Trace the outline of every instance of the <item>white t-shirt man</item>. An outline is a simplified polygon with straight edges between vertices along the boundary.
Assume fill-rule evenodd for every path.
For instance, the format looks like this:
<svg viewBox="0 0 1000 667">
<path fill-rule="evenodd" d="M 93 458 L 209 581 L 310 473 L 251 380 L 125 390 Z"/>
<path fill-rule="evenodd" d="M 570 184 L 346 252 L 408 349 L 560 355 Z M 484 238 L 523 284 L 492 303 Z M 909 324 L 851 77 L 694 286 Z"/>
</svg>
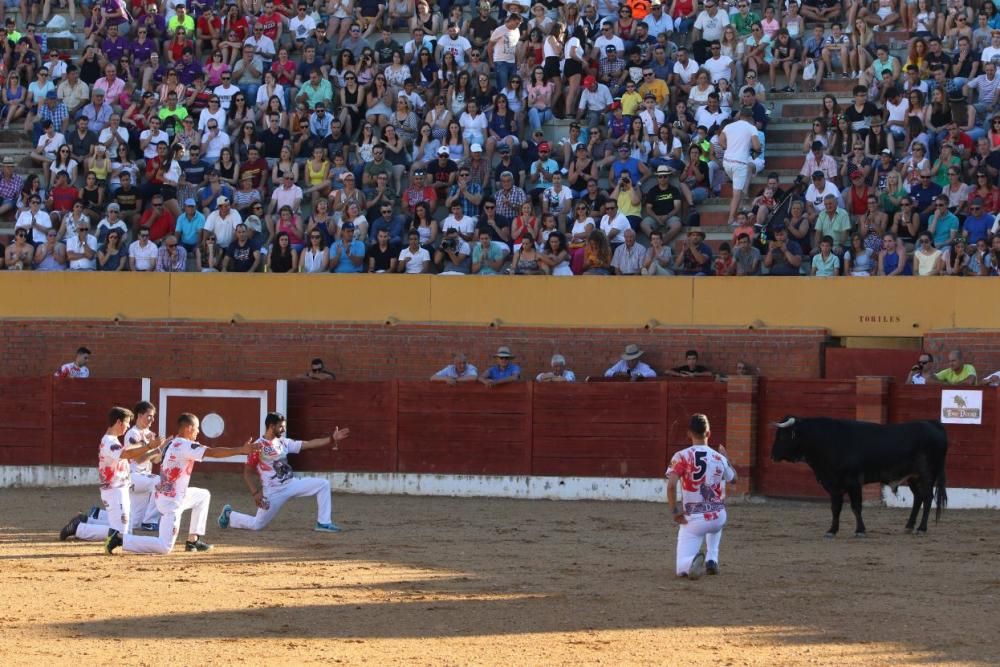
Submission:
<svg viewBox="0 0 1000 667">
<path fill-rule="evenodd" d="M 150 138 L 150 140 L 143 151 L 144 159 L 151 160 L 157 157 L 157 145 L 162 142 L 169 144 L 169 137 L 167 133 L 161 129 L 154 133 L 152 129 L 146 129 L 140 135 L 140 142 Z"/>
<path fill-rule="evenodd" d="M 687 65 L 680 64 L 680 61 L 675 62 L 673 66 L 673 73 L 677 75 L 683 84 L 687 85 L 691 82 L 692 78 L 700 69 L 698 63 L 693 59 L 689 57 Z"/>
<path fill-rule="evenodd" d="M 409 247 L 402 249 L 399 255 L 399 261 L 401 262 L 406 259 L 410 259 L 405 268 L 405 273 L 410 274 L 418 274 L 423 273 L 424 263 L 432 261 L 427 250 L 421 247 L 415 252 L 411 251 Z"/>
<path fill-rule="evenodd" d="M 65 136 L 59 132 L 54 132 L 51 137 L 45 133 L 40 136 L 38 141 L 36 147 L 46 159 L 55 160 L 57 156 L 57 152 L 60 147 L 66 143 Z"/>
<path fill-rule="evenodd" d="M 296 40 L 306 40 L 313 34 L 316 28 L 316 21 L 311 15 L 307 14 L 304 18 L 300 18 L 296 15 L 289 20 L 289 30 Z"/>
<path fill-rule="evenodd" d="M 147 239 L 134 240 L 129 247 L 129 257 L 135 259 L 135 271 L 154 271 L 156 264 L 159 250 L 155 243 Z"/>
<path fill-rule="evenodd" d="M 602 34 L 595 39 L 594 45 L 594 49 L 598 51 L 601 55 L 602 58 L 606 52 L 606 47 L 612 45 L 616 47 L 618 53 L 621 54 L 625 52 L 625 48 L 623 40 L 618 35 L 612 35 L 611 37 L 607 37 Z"/>
<path fill-rule="evenodd" d="M 652 137 L 656 136 L 655 128 L 662 126 L 665 121 L 665 114 L 661 109 L 654 107 L 651 113 L 649 109 L 645 109 L 638 114 L 643 124 L 646 133 Z"/>
<path fill-rule="evenodd" d="M 729 56 L 723 55 L 710 58 L 703 63 L 703 68 L 707 70 L 710 75 L 710 79 L 713 84 L 717 84 L 720 79 L 724 78 L 730 81 L 733 79 L 732 65 L 733 61 Z"/>
<path fill-rule="evenodd" d="M 520 29 L 516 28 L 512 30 L 508 29 L 506 25 L 500 25 L 490 35 L 490 42 L 495 42 L 493 49 L 493 58 L 494 62 L 502 62 L 514 64 L 516 48 L 520 39 Z"/>
<path fill-rule="evenodd" d="M 828 179 L 824 179 L 825 183 L 823 190 L 819 190 L 814 183 L 810 183 L 805 193 L 805 201 L 812 204 L 818 210 L 823 210 L 823 201 L 828 194 L 837 197 L 838 207 L 844 208 L 843 202 L 839 188 Z"/>
<path fill-rule="evenodd" d="M 191 474 L 195 463 L 203 460 L 206 448 L 199 443 L 180 437 L 174 437 L 166 446 L 160 468 L 160 482 L 156 487 L 156 501 L 158 508 L 164 509 L 175 508 L 180 508 L 189 485 Z"/>
<path fill-rule="evenodd" d="M 226 127 L 227 119 L 226 110 L 222 108 L 221 103 L 219 108 L 213 115 L 208 108 L 202 109 L 199 116 L 198 125 L 198 131 L 205 132 L 209 119 L 215 119 L 217 122 L 220 129 Z"/>
<path fill-rule="evenodd" d="M 710 111 L 707 106 L 700 106 L 695 114 L 695 119 L 696 125 L 705 127 L 710 129 L 715 125 L 720 125 L 729 116 L 719 108 L 714 112 Z"/>
<path fill-rule="evenodd" d="M 98 245 L 96 237 L 88 233 L 84 241 L 81 240 L 78 234 L 74 234 L 65 240 L 67 253 L 84 253 L 84 243 L 95 253 L 94 257 L 89 259 L 85 256 L 74 260 L 69 260 L 69 270 L 79 270 L 92 271 L 97 269 L 96 254 Z"/>
<path fill-rule="evenodd" d="M 220 101 L 221 110 L 228 111 L 233 97 L 238 93 L 240 89 L 230 81 L 215 87 L 211 92 L 218 97 Z"/>
<path fill-rule="evenodd" d="M 215 130 L 214 137 L 210 131 L 206 130 L 202 136 L 202 151 L 205 160 L 211 162 L 218 160 L 223 148 L 230 146 L 231 142 L 229 135 L 220 129 L 224 127 L 224 124 L 220 124 L 219 129 Z"/>
<path fill-rule="evenodd" d="M 124 449 L 117 436 L 105 434 L 100 442 L 98 467 L 100 490 L 127 488 L 131 485 L 130 465 L 127 459 L 122 459 L 121 454 Z"/>
<path fill-rule="evenodd" d="M 126 449 L 145 448 L 152 442 L 155 436 L 151 430 L 138 427 L 133 425 L 125 434 L 124 439 Z M 139 459 L 130 459 L 130 468 L 132 473 L 152 474 L 153 461 L 149 460 L 139 462 Z"/>
<path fill-rule="evenodd" d="M 752 138 L 757 136 L 758 132 L 756 126 L 746 120 L 740 119 L 724 127 L 722 131 L 726 138 L 726 146 L 723 159 L 736 162 L 749 163 L 751 159 Z"/>
<path fill-rule="evenodd" d="M 460 235 L 464 238 L 470 237 L 473 233 L 475 229 L 475 220 L 470 216 L 461 215 L 460 220 L 453 215 L 450 215 L 443 220 L 441 225 L 442 233 L 445 233 L 452 228 L 457 229 Z"/>
<path fill-rule="evenodd" d="M 713 17 L 707 10 L 703 10 L 699 14 L 693 27 L 701 31 L 702 39 L 709 41 L 720 41 L 722 37 L 724 28 L 730 23 L 728 13 L 718 9 Z"/>
<path fill-rule="evenodd" d="M 48 229 L 52 229 L 52 224 L 51 219 L 48 213 L 40 210 L 34 214 L 29 210 L 20 213 L 15 224 L 15 229 L 26 229 L 31 233 L 33 244 L 43 244 L 46 242 Z M 45 228 L 40 230 L 34 228 L 33 222 Z"/>
<path fill-rule="evenodd" d="M 459 68 L 464 67 L 465 63 L 466 52 L 471 49 L 471 44 L 466 37 L 459 35 L 455 38 L 446 33 L 438 39 L 437 44 L 441 51 L 442 58 L 445 53 L 450 52 L 454 55 L 457 64 Z"/>
<path fill-rule="evenodd" d="M 226 216 L 221 213 L 221 209 L 214 210 L 207 218 L 204 227 L 204 231 L 216 234 L 217 247 L 228 248 L 231 244 L 235 237 L 236 226 L 242 222 L 242 217 L 235 209 L 231 208 Z"/>
<path fill-rule="evenodd" d="M 599 225 L 601 230 L 608 238 L 609 242 L 613 247 L 624 242 L 624 231 L 631 228 L 627 217 L 619 211 L 613 219 L 606 215 L 602 217 Z M 617 234 L 612 238 L 611 234 L 613 230 L 617 230 Z"/>
</svg>

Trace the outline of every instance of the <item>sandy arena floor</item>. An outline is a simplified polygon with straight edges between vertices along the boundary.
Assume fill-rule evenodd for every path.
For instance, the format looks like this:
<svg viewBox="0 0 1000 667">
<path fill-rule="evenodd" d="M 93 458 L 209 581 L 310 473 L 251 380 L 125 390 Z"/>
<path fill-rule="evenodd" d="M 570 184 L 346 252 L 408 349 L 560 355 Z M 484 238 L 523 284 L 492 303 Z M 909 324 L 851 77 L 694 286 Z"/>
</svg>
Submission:
<svg viewBox="0 0 1000 667">
<path fill-rule="evenodd" d="M 722 545 L 722 575 L 693 582 L 672 577 L 675 534 L 662 504 L 335 496 L 333 517 L 347 530 L 338 536 L 311 532 L 315 505 L 310 499 L 291 502 L 268 531 L 256 534 L 210 527 L 207 539 L 217 547 L 209 554 L 186 554 L 180 545 L 171 556 L 103 556 L 98 543 L 58 542 L 57 533 L 73 510 L 89 507 L 98 494 L 90 489 L 2 490 L 0 506 L 0 663 L 5 665 L 118 664 L 294 665 L 307 664 L 541 664 L 772 665 L 998 664 L 997 611 L 1000 607 L 1000 524 L 997 512 L 949 511 L 924 539 L 902 534 L 903 510 L 868 509 L 869 538 L 822 539 L 829 513 L 823 504 L 779 502 L 733 506 Z M 212 517 L 227 499 L 246 511 L 249 498 L 236 476 L 195 474 L 195 483 L 213 490 Z"/>
</svg>

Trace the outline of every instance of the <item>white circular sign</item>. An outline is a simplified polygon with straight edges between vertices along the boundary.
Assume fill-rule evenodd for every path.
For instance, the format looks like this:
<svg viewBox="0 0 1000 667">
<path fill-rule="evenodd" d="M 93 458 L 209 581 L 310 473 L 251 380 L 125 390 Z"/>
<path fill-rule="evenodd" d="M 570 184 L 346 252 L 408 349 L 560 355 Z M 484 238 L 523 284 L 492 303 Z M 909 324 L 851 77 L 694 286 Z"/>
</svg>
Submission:
<svg viewBox="0 0 1000 667">
<path fill-rule="evenodd" d="M 201 421 L 201 431 L 207 438 L 218 438 L 224 431 L 225 427 L 225 423 L 222 417 L 215 413 L 211 413 L 204 416 Z"/>
</svg>

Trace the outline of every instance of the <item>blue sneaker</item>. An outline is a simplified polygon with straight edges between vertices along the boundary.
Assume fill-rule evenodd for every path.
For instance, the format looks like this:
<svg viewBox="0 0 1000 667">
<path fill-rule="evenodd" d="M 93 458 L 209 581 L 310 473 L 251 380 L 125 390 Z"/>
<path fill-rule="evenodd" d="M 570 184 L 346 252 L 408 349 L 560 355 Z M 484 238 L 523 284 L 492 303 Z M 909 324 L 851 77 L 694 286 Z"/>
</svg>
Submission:
<svg viewBox="0 0 1000 667">
<path fill-rule="evenodd" d="M 342 532 L 340 527 L 333 523 L 321 523 L 317 522 L 314 527 L 314 531 L 319 532 L 337 533 Z"/>
<path fill-rule="evenodd" d="M 140 530 L 148 532 L 159 532 L 159 523 L 142 523 L 140 526 Z"/>
<path fill-rule="evenodd" d="M 218 524 L 220 528 L 225 529 L 229 527 L 230 523 L 230 514 L 233 510 L 230 504 L 225 504 L 218 518 Z"/>
</svg>

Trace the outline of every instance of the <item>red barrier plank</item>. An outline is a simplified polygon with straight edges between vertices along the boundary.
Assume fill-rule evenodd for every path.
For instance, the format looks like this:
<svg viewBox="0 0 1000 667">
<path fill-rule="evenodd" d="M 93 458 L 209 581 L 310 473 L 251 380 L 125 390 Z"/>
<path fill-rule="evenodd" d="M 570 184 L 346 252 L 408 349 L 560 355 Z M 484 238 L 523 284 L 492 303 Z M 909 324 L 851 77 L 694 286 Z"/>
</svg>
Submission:
<svg viewBox="0 0 1000 667">
<path fill-rule="evenodd" d="M 57 379 L 52 380 L 51 414 L 52 418 L 52 463 L 58 465 L 71 465 L 96 466 L 98 446 L 101 438 L 107 428 L 107 413 L 112 406 L 119 405 L 131 408 L 140 399 L 142 385 L 138 379 L 106 379 L 90 378 L 85 380 Z"/>
</svg>

